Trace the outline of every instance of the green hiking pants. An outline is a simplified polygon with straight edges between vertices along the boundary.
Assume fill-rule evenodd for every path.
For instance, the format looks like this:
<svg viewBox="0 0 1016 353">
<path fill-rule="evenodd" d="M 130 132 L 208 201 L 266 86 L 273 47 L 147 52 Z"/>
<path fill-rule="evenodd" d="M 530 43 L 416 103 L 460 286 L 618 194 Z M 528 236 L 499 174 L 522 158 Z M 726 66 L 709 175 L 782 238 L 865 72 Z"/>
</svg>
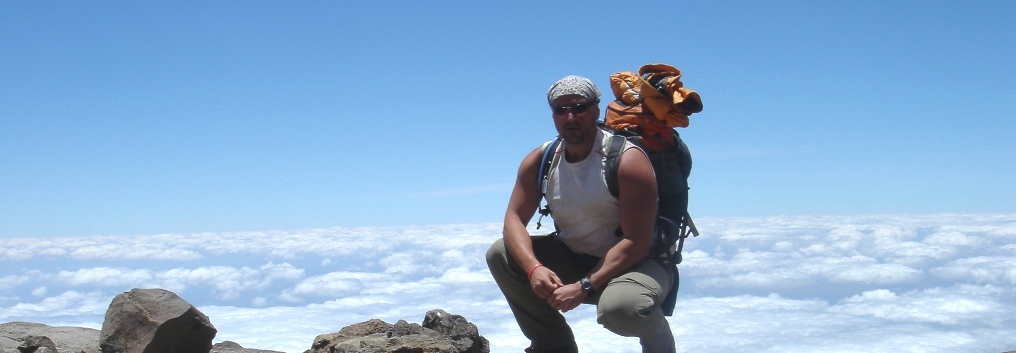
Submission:
<svg viewBox="0 0 1016 353">
<path fill-rule="evenodd" d="M 674 265 L 665 265 L 656 259 L 645 259 L 612 280 L 594 295 L 586 298 L 585 303 L 597 305 L 597 322 L 616 334 L 629 337 L 639 337 L 645 353 L 667 353 L 675 351 L 674 339 L 669 325 L 660 307 L 674 281 Z M 577 351 L 573 333 L 562 314 L 532 292 L 525 269 L 521 269 L 504 245 L 503 240 L 497 240 L 486 253 L 486 260 L 493 277 L 504 295 L 524 335 L 531 340 L 531 347 L 539 350 L 567 352 Z M 587 257 L 573 253 L 554 236 L 532 236 L 533 248 L 538 260 L 546 267 L 555 272 L 564 283 L 573 283 L 588 275 L 592 265 Z"/>
</svg>

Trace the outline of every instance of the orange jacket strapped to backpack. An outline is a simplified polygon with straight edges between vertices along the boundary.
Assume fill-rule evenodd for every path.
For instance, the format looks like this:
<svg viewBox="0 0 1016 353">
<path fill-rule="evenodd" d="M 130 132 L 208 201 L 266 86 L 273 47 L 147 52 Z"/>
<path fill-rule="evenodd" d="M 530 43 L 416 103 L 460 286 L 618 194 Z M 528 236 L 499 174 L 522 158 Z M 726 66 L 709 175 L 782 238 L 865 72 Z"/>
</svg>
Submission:
<svg viewBox="0 0 1016 353">
<path fill-rule="evenodd" d="M 641 67 L 637 73 L 627 72 L 619 72 L 610 76 L 610 82 L 616 101 L 609 103 L 605 119 L 608 126 L 615 129 L 640 129 L 646 148 L 655 151 L 660 151 L 671 148 L 674 143 L 671 127 L 688 127 L 690 114 L 702 112 L 703 107 L 700 96 L 694 91 L 683 87 L 680 70 L 672 66 L 664 64 L 649 64 Z"/>
</svg>

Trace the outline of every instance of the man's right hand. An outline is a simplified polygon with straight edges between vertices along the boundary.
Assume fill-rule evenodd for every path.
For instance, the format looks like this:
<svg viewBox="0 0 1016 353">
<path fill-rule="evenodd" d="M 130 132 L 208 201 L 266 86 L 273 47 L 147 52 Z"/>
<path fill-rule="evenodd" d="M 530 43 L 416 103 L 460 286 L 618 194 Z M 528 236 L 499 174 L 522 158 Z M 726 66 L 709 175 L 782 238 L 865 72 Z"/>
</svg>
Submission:
<svg viewBox="0 0 1016 353">
<path fill-rule="evenodd" d="M 543 266 L 540 266 L 534 270 L 530 278 L 530 284 L 535 294 L 541 299 L 545 299 L 555 292 L 555 290 L 563 286 L 563 283 L 553 271 Z"/>
</svg>

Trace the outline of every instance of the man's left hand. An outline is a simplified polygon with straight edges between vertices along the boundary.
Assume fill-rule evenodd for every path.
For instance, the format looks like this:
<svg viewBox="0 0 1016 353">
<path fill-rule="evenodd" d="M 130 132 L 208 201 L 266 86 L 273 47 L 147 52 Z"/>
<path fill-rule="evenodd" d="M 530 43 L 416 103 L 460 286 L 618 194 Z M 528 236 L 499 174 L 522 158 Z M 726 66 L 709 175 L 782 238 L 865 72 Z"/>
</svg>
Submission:
<svg viewBox="0 0 1016 353">
<path fill-rule="evenodd" d="M 584 291 L 583 291 L 579 283 L 572 283 L 558 288 L 549 296 L 546 299 L 548 303 L 552 307 L 563 312 L 566 312 L 579 306 L 588 294 Z"/>
</svg>

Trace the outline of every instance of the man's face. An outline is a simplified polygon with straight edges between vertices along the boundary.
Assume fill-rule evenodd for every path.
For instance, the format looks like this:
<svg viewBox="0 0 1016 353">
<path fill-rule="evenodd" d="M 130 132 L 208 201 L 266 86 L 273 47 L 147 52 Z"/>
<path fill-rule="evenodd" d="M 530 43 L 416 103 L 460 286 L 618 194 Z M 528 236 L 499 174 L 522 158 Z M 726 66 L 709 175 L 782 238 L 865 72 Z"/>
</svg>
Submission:
<svg viewBox="0 0 1016 353">
<path fill-rule="evenodd" d="M 596 122 L 599 116 L 599 110 L 597 104 L 579 95 L 567 95 L 557 98 L 551 105 L 555 126 L 558 132 L 567 144 L 582 144 L 593 140 L 596 134 Z"/>
</svg>

